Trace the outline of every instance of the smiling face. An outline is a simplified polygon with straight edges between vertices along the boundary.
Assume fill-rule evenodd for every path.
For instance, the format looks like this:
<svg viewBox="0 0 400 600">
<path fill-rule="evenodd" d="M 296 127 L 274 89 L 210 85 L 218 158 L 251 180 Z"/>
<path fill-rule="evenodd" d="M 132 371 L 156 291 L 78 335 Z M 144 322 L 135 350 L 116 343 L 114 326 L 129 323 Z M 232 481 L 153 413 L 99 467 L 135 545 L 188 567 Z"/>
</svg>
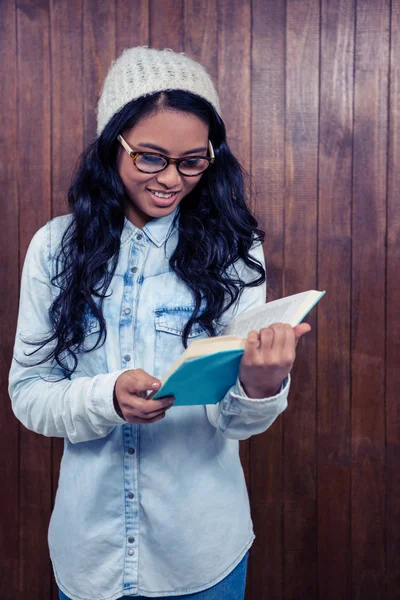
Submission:
<svg viewBox="0 0 400 600">
<path fill-rule="evenodd" d="M 179 173 L 175 164 L 169 164 L 164 170 L 154 174 L 146 174 L 137 169 L 128 153 L 120 146 L 117 159 L 117 168 L 124 185 L 127 201 L 125 212 L 126 217 L 136 226 L 142 228 L 150 219 L 168 216 L 197 185 L 203 174 L 195 177 L 185 177 Z M 173 158 L 188 158 L 192 156 L 207 156 L 208 142 L 208 126 L 196 116 L 189 113 L 164 109 L 160 109 L 157 113 L 143 118 L 133 128 L 122 131 L 122 136 L 134 152 L 157 152 Z"/>
</svg>

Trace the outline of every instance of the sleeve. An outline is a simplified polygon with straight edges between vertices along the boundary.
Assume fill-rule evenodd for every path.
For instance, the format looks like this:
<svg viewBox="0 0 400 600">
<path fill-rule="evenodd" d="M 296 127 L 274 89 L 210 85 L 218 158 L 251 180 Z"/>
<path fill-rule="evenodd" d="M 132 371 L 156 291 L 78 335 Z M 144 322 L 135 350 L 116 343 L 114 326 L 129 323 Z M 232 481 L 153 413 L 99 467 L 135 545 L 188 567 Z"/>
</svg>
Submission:
<svg viewBox="0 0 400 600">
<path fill-rule="evenodd" d="M 290 385 L 290 374 L 284 381 L 278 394 L 269 398 L 257 399 L 249 398 L 245 393 L 238 378 L 235 385 L 231 387 L 223 399 L 215 405 L 206 405 L 207 415 L 210 423 L 227 437 L 232 439 L 243 440 L 267 430 L 287 406 L 287 401 Z M 265 303 L 266 299 L 266 282 L 265 284 L 252 288 L 245 288 L 235 310 L 235 316 Z M 265 261 L 262 246 L 260 242 L 251 249 L 252 256 L 261 262 L 265 269 Z M 238 272 L 241 278 L 247 281 L 254 279 L 254 272 L 244 265 Z"/>
<path fill-rule="evenodd" d="M 66 437 L 73 443 L 83 442 L 98 438 L 106 437 L 115 427 L 126 422 L 115 411 L 113 403 L 113 393 L 115 382 L 119 375 L 127 369 L 111 373 L 97 375 L 93 377 L 78 377 L 57 382 L 66 374 L 54 361 L 47 361 L 39 366 L 34 364 L 48 355 L 54 341 L 32 355 L 27 355 L 38 347 L 27 344 L 24 340 L 37 340 L 49 335 L 52 329 L 49 317 L 49 309 L 53 300 L 52 287 L 49 267 L 50 261 L 50 223 L 46 224 L 34 236 L 29 246 L 23 267 L 16 335 L 12 362 L 9 377 L 9 393 L 14 414 L 25 427 L 37 433 L 47 436 Z"/>
</svg>

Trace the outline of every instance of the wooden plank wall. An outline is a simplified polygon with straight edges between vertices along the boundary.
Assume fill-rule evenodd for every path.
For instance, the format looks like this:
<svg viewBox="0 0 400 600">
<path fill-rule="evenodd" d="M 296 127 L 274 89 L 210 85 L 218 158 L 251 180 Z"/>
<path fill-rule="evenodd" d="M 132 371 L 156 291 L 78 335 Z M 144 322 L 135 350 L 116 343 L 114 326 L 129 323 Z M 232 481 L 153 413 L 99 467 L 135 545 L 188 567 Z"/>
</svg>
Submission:
<svg viewBox="0 0 400 600">
<path fill-rule="evenodd" d="M 231 147 L 253 178 L 253 190 L 249 201 L 265 231 L 270 299 L 311 288 L 326 289 L 328 293 L 309 319 L 314 331 L 299 346 L 289 407 L 268 432 L 242 444 L 241 454 L 250 493 L 256 536 L 249 565 L 247 600 L 394 600 L 400 598 L 400 416 L 400 277 L 400 211 L 397 161 L 400 157 L 400 0 L 119 0 L 104 2 L 89 0 L 1 0 L 0 5 L 0 139 L 1 249 L 0 426 L 1 477 L 0 596 L 1 600 L 57 600 L 47 549 L 47 528 L 56 490 L 62 442 L 35 435 L 18 424 L 11 411 L 6 387 L 16 324 L 19 280 L 27 246 L 34 232 L 51 217 L 67 212 L 65 196 L 77 156 L 95 134 L 95 109 L 100 85 L 111 62 L 126 46 L 143 45 L 184 51 L 207 67 L 218 86 Z"/>
</svg>

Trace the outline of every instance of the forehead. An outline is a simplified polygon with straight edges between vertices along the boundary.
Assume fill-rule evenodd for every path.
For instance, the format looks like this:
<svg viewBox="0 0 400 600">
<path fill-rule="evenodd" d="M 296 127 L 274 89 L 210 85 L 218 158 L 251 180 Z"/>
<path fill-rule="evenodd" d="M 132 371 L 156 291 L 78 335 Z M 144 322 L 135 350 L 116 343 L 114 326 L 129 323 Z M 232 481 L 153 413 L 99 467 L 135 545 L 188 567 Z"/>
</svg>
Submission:
<svg viewBox="0 0 400 600">
<path fill-rule="evenodd" d="M 171 153 L 181 152 L 202 146 L 207 147 L 208 141 L 208 127 L 206 123 L 196 116 L 192 114 L 179 111 L 161 110 L 159 112 L 141 119 L 135 126 L 125 132 L 126 139 L 135 144 L 146 143 L 150 143 L 162 147 Z"/>
</svg>

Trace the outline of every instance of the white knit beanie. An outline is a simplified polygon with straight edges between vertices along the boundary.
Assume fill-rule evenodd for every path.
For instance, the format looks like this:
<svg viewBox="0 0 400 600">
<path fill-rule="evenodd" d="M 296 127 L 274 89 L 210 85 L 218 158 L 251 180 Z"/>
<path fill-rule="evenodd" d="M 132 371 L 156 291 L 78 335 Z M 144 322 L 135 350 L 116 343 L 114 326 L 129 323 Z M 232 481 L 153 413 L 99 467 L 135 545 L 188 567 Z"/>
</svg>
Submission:
<svg viewBox="0 0 400 600">
<path fill-rule="evenodd" d="M 112 64 L 105 79 L 97 109 L 97 134 L 100 135 L 104 128 L 112 117 L 127 103 L 140 97 L 162 91 L 179 89 L 191 92 L 208 100 L 220 115 L 220 109 L 219 98 L 211 78 L 203 66 L 191 59 L 183 53 L 177 53 L 169 49 L 161 50 L 151 49 L 147 47 L 134 47 L 123 51 L 122 55 Z"/>
</svg>

